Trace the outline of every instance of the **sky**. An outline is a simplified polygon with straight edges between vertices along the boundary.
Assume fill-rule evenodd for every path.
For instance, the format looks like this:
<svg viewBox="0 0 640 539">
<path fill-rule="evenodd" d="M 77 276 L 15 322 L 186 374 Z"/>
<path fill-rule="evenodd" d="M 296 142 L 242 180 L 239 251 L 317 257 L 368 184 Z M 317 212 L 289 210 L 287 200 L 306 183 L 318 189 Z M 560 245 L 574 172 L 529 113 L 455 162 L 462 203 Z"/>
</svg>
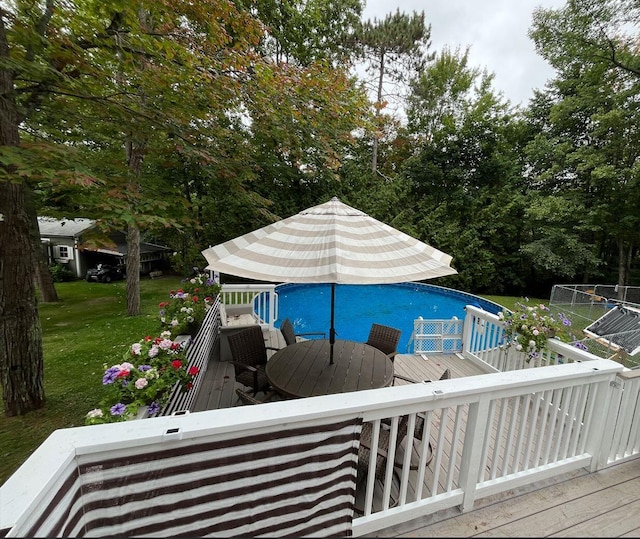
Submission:
<svg viewBox="0 0 640 539">
<path fill-rule="evenodd" d="M 550 65 L 536 53 L 533 42 L 528 36 L 533 11 L 536 7 L 557 8 L 566 4 L 565 0 L 367 0 L 362 16 L 363 20 L 376 18 L 380 20 L 399 9 L 406 14 L 424 11 L 427 24 L 431 24 L 431 51 L 440 51 L 446 46 L 453 51 L 459 46 L 461 51 L 470 46 L 469 60 L 471 65 L 495 74 L 494 88 L 513 104 L 526 106 L 533 95 L 533 89 L 542 89 L 548 79 L 553 78 L 554 72 Z"/>
</svg>

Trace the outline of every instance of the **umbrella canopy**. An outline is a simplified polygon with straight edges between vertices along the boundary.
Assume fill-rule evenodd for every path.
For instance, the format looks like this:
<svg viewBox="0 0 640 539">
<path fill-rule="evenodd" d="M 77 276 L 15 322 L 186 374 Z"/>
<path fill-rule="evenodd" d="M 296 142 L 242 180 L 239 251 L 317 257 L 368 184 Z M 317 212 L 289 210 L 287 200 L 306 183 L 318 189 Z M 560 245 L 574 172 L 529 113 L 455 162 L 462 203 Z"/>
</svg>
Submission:
<svg viewBox="0 0 640 539">
<path fill-rule="evenodd" d="M 288 283 L 332 283 L 330 342 L 335 343 L 334 316 L 335 284 L 382 284 L 424 280 L 458 273 L 449 265 L 452 257 L 339 201 L 335 196 L 329 202 L 312 207 L 292 216 L 203 251 L 208 264 L 206 269 L 250 279 Z"/>
<path fill-rule="evenodd" d="M 382 284 L 424 280 L 458 273 L 449 265 L 452 257 L 341 202 L 335 197 L 328 202 L 312 207 L 292 216 L 203 251 L 208 264 L 207 269 L 256 280 L 293 283 Z"/>
</svg>

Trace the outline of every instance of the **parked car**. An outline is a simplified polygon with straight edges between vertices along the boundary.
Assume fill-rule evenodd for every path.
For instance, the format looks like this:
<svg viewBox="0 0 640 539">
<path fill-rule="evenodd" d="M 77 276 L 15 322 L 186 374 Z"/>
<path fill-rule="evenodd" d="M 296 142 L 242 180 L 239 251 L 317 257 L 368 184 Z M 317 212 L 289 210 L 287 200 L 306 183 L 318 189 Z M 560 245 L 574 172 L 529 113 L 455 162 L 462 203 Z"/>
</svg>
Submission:
<svg viewBox="0 0 640 539">
<path fill-rule="evenodd" d="M 91 282 L 96 281 L 106 283 L 116 280 L 122 280 L 125 276 L 120 267 L 107 264 L 98 264 L 96 267 L 88 270 L 86 276 L 86 281 Z"/>
</svg>

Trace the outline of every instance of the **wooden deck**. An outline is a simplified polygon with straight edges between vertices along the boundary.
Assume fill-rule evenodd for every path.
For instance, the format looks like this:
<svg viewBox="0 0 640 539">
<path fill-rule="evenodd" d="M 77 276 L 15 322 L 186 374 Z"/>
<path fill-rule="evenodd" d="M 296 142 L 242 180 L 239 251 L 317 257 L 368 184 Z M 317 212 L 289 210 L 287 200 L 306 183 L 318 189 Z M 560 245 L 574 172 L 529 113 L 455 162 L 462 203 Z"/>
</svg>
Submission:
<svg viewBox="0 0 640 539">
<path fill-rule="evenodd" d="M 592 474 L 583 469 L 475 501 L 474 510 L 462 514 L 458 508 L 448 509 L 378 531 L 374 537 L 548 537 L 636 537 L 640 536 L 640 458 L 635 458 Z M 437 380 L 448 367 L 453 378 L 485 374 L 483 370 L 456 354 L 423 356 L 399 354 L 394 361 L 395 372 L 415 380 Z M 236 386 L 232 365 L 217 360 L 214 352 L 193 411 L 235 406 L 240 404 L 235 393 Z M 279 330 L 265 332 L 268 346 L 283 347 L 285 343 Z M 408 383 L 397 379 L 396 384 Z"/>
<path fill-rule="evenodd" d="M 473 510 L 463 514 L 456 508 L 445 510 L 377 532 L 375 537 L 640 537 L 640 458 L 636 458 L 591 474 L 584 469 L 477 501 Z"/>
</svg>

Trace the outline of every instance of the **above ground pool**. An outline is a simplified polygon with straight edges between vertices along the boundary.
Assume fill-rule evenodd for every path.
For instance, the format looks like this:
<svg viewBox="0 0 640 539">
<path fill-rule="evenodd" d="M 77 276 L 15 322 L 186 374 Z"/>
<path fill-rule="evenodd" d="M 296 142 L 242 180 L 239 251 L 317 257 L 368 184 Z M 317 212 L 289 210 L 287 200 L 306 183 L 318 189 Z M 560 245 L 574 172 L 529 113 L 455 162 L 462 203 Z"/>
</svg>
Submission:
<svg viewBox="0 0 640 539">
<path fill-rule="evenodd" d="M 495 314 L 501 310 L 501 306 L 477 296 L 437 286 L 416 283 L 374 285 L 336 285 L 334 323 L 337 339 L 365 342 L 373 322 L 398 328 L 402 333 L 398 349 L 399 353 L 408 353 L 414 321 L 420 317 L 427 319 L 448 320 L 454 317 L 464 319 L 466 305 L 475 305 Z M 284 284 L 276 287 L 278 298 L 278 317 L 276 328 L 286 318 L 290 318 L 296 333 L 324 331 L 329 339 L 331 294 L 331 284 Z"/>
</svg>

